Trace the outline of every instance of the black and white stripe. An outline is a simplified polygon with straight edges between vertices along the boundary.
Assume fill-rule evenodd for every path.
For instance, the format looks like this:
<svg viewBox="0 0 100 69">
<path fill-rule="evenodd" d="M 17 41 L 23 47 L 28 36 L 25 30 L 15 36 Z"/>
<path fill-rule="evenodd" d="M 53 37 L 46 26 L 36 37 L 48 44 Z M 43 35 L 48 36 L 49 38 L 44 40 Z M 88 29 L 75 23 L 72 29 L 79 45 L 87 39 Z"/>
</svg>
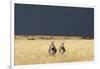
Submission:
<svg viewBox="0 0 100 69">
<path fill-rule="evenodd" d="M 53 41 L 49 47 L 49 54 L 51 55 L 55 55 L 57 51 L 56 47 L 55 46 Z"/>
<path fill-rule="evenodd" d="M 60 46 L 59 51 L 62 55 L 64 54 L 66 50 L 65 49 L 64 44 L 63 42 Z"/>
</svg>

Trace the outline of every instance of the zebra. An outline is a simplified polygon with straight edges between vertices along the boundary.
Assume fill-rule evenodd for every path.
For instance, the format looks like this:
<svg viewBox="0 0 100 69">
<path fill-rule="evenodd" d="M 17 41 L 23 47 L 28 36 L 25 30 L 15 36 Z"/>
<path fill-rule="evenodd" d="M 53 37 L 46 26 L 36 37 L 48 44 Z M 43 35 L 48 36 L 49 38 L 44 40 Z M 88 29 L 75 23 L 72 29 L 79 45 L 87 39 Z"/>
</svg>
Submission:
<svg viewBox="0 0 100 69">
<path fill-rule="evenodd" d="M 64 46 L 64 42 L 62 43 L 61 44 L 59 50 L 59 52 L 63 55 L 65 52 L 66 51 Z"/>
<path fill-rule="evenodd" d="M 49 47 L 49 54 L 51 55 L 55 55 L 57 51 L 56 46 L 55 48 L 54 42 L 51 42 L 51 45 Z"/>
</svg>

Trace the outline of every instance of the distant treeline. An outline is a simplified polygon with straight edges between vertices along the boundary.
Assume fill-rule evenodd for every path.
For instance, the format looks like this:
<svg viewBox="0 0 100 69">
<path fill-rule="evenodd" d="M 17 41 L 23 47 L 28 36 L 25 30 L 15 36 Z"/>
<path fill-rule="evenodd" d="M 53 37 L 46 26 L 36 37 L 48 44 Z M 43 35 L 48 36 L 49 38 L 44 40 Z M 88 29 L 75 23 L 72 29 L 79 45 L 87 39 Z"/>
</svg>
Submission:
<svg viewBox="0 0 100 69">
<path fill-rule="evenodd" d="M 94 39 L 94 37 L 93 36 L 85 37 L 83 35 L 82 39 Z"/>
<path fill-rule="evenodd" d="M 92 36 L 48 36 L 44 35 L 46 36 L 36 35 L 15 35 L 15 39 L 20 39 L 33 40 L 44 39 L 45 40 L 58 39 L 94 39 L 94 37 Z"/>
</svg>

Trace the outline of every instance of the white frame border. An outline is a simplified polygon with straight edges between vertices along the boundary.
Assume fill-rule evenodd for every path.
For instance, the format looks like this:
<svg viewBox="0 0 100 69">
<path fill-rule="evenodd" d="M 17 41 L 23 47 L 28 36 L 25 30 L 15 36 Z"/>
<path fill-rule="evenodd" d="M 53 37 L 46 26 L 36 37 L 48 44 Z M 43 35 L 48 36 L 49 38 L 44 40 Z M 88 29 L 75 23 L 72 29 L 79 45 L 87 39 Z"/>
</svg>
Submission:
<svg viewBox="0 0 100 69">
<path fill-rule="evenodd" d="M 43 2 L 38 0 L 39 1 L 33 0 L 35 1 L 31 0 L 11 0 L 10 5 L 10 16 L 11 14 L 10 19 L 10 23 L 11 21 L 10 25 L 11 23 L 10 27 L 11 25 L 10 30 L 10 36 L 11 40 L 10 41 L 11 49 L 10 54 L 11 52 L 11 60 L 10 58 L 11 62 L 10 65 L 11 69 L 30 69 L 44 67 L 45 69 L 45 65 L 47 68 L 47 66 L 51 67 L 56 65 L 56 63 L 52 64 L 42 64 L 34 65 L 36 64 L 30 65 L 21 65 L 15 66 L 14 63 L 14 5 L 15 3 L 26 4 L 30 4 L 43 5 L 47 5 L 60 6 L 64 6 L 77 7 L 83 7 L 90 8 L 94 8 L 95 11 L 95 6 L 93 5 L 88 5 L 84 4 L 82 5 L 78 3 L 76 4 L 67 3 L 63 3 L 57 2 L 58 3 L 54 2 L 55 3 L 51 2 L 45 2 L 47 0 L 43 1 Z M 73 68 L 72 66 L 73 69 L 75 65 L 78 66 L 76 65 L 85 66 L 91 65 L 89 66 L 93 65 L 93 64 L 95 62 L 93 61 L 88 61 L 90 62 L 80 62 L 66 63 L 57 63 L 58 67 L 60 65 L 65 66 L 63 65 L 68 65 L 68 68 L 70 68 L 70 66 L 74 64 Z M 90 63 L 92 62 L 93 62 L 93 63 Z"/>
</svg>

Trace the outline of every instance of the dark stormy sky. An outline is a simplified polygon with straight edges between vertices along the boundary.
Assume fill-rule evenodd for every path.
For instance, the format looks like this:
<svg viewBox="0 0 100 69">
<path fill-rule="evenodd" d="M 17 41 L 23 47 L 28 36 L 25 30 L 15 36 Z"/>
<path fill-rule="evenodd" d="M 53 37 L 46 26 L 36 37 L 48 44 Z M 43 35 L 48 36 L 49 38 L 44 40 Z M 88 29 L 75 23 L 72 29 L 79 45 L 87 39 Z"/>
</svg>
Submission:
<svg viewBox="0 0 100 69">
<path fill-rule="evenodd" d="M 68 35 L 72 35 L 89 36 L 93 36 L 94 34 L 94 10 L 93 8 L 89 8 L 75 7 L 66 7 L 62 6 L 64 7 L 56 6 L 36 5 L 20 4 L 15 4 L 15 35 L 25 35 L 25 34 L 29 35 L 33 34 L 31 35 L 61 35 L 63 36 Z"/>
</svg>

